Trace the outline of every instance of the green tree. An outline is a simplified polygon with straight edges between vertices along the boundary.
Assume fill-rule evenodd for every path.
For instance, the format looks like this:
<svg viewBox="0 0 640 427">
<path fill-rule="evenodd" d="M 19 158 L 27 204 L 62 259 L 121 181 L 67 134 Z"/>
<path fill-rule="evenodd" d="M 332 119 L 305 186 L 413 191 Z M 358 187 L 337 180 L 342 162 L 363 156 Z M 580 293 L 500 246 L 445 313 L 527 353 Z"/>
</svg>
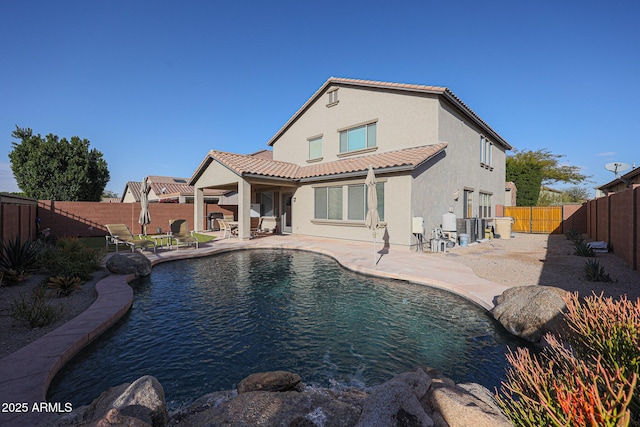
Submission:
<svg viewBox="0 0 640 427">
<path fill-rule="evenodd" d="M 104 189 L 110 177 L 106 162 L 101 152 L 95 149 L 89 149 L 90 141 L 74 136 L 69 140 L 50 134 L 43 138 L 39 135 L 34 135 L 30 128 L 20 128 L 16 126 L 16 130 L 11 135 L 20 142 L 12 142 L 13 149 L 9 154 L 12 170 L 19 188 L 29 197 L 42 200 L 81 201 L 100 201 Z"/>
<path fill-rule="evenodd" d="M 119 198 L 119 197 L 118 193 L 108 189 L 103 191 L 102 198 Z"/>
<path fill-rule="evenodd" d="M 506 180 L 514 182 L 517 189 L 517 206 L 535 206 L 538 200 L 541 186 L 561 182 L 575 184 L 579 184 L 590 177 L 580 173 L 580 168 L 576 166 L 562 165 L 558 162 L 564 155 L 553 154 L 546 149 L 540 149 L 535 151 L 520 151 L 516 150 L 514 154 L 506 158 Z"/>
</svg>

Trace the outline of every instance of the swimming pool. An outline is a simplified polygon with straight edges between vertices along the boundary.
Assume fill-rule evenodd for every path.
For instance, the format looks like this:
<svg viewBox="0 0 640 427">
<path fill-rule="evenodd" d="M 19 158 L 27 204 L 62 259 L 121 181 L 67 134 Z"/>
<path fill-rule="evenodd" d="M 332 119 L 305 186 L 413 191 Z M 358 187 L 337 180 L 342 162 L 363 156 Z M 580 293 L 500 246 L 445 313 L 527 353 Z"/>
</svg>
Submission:
<svg viewBox="0 0 640 427">
<path fill-rule="evenodd" d="M 233 252 L 204 258 L 171 262 L 155 266 L 150 277 L 132 283 L 135 293 L 132 309 L 120 322 L 83 351 L 59 372 L 49 390 L 48 400 L 70 402 L 75 406 L 87 404 L 107 388 L 148 375 L 156 376 L 163 385 L 169 408 L 176 409 L 209 392 L 234 388 L 240 380 L 252 373 L 273 370 L 286 370 L 300 374 L 305 383 L 326 387 L 337 385 L 370 386 L 379 384 L 399 373 L 422 365 L 439 369 L 457 382 L 479 382 L 492 390 L 504 378 L 506 347 L 528 345 L 506 332 L 485 310 L 462 298 L 447 292 L 409 283 L 360 275 L 346 270 L 330 257 L 301 251 L 263 249 Z"/>
</svg>

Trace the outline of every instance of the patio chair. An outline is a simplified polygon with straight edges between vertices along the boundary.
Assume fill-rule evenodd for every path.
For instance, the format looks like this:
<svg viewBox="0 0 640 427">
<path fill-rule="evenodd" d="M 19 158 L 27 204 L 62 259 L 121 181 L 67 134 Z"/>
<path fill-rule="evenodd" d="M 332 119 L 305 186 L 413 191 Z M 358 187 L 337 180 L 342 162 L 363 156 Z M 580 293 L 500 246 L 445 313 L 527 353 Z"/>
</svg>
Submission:
<svg viewBox="0 0 640 427">
<path fill-rule="evenodd" d="M 188 224 L 186 220 L 182 219 L 177 219 L 175 220 L 169 220 L 169 224 L 171 232 L 172 239 L 176 241 L 176 249 L 177 251 L 180 245 L 186 246 L 193 245 L 198 250 L 198 239 L 193 235 L 194 231 L 188 231 Z"/>
<path fill-rule="evenodd" d="M 153 247 L 153 251 L 156 252 L 156 242 L 142 238 L 141 234 L 139 239 L 135 239 L 133 235 L 126 224 L 107 224 L 105 225 L 110 235 L 106 237 L 106 245 L 112 244 L 116 244 L 116 253 L 118 250 L 118 245 L 122 244 L 130 247 L 133 253 L 137 247 L 140 250 Z"/>
<path fill-rule="evenodd" d="M 251 217 L 250 234 L 251 238 L 260 237 L 269 234 L 269 232 L 265 230 L 263 230 L 263 217 Z"/>
<path fill-rule="evenodd" d="M 219 238 L 223 239 L 229 237 L 231 237 L 231 227 L 228 222 L 228 221 L 218 219 L 220 220 L 217 220 L 220 227 L 220 231 L 222 232 L 222 236 Z"/>
</svg>

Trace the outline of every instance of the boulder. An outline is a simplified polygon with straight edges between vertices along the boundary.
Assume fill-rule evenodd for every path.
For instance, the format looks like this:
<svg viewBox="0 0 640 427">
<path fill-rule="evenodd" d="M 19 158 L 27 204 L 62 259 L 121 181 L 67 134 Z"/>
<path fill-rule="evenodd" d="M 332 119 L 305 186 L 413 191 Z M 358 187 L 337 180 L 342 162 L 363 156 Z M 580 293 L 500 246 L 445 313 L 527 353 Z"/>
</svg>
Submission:
<svg viewBox="0 0 640 427">
<path fill-rule="evenodd" d="M 120 414 L 137 418 L 150 424 L 155 427 L 163 427 L 167 425 L 168 417 L 163 387 L 155 377 L 149 376 L 143 376 L 130 385 L 112 404 L 111 407 L 119 410 Z"/>
<path fill-rule="evenodd" d="M 111 409 L 106 413 L 104 417 L 97 421 L 92 426 L 99 427 L 111 427 L 115 426 L 120 427 L 151 427 L 150 425 L 134 417 L 131 417 L 120 414 L 117 409 Z"/>
<path fill-rule="evenodd" d="M 511 333 L 532 342 L 539 342 L 542 336 L 549 332 L 557 332 L 562 328 L 563 322 L 561 313 L 566 307 L 563 298 L 568 292 L 559 288 L 534 285 L 532 286 L 518 286 L 507 289 L 502 295 L 497 298 L 497 304 L 493 310 L 493 316 Z"/>
<path fill-rule="evenodd" d="M 157 379 L 151 376 L 144 376 L 130 384 L 126 383 L 109 389 L 104 392 L 89 405 L 78 408 L 71 413 L 59 418 L 57 422 L 50 424 L 55 426 L 79 425 L 77 426 L 92 425 L 108 426 L 112 425 L 125 426 L 141 426 L 165 427 L 168 422 L 168 416 L 163 388 Z"/>
<path fill-rule="evenodd" d="M 237 387 L 238 394 L 256 391 L 270 391 L 275 392 L 296 391 L 300 391 L 304 389 L 301 377 L 297 374 L 284 371 L 270 371 L 272 372 L 267 372 L 252 374 L 240 381 Z"/>
<path fill-rule="evenodd" d="M 398 375 L 391 380 L 375 388 L 371 395 L 364 401 L 361 415 L 356 425 L 357 427 L 378 426 L 429 427 L 434 425 L 434 421 L 421 405 L 420 400 L 425 397 L 432 383 L 431 379 L 421 368 L 413 372 L 409 372 Z"/>
<path fill-rule="evenodd" d="M 209 402 L 200 401 L 196 404 L 190 406 L 172 417 L 170 426 L 230 425 L 237 426 L 325 426 L 346 427 L 355 425 L 360 415 L 360 408 L 332 397 L 325 391 L 314 389 L 306 389 L 301 392 L 294 391 L 278 392 L 252 391 L 225 398 L 218 394 L 213 395 Z"/>
<path fill-rule="evenodd" d="M 106 262 L 106 266 L 109 271 L 115 274 L 134 274 L 137 276 L 146 276 L 150 275 L 152 268 L 151 261 L 143 255 L 139 253 L 125 253 L 123 254 L 115 254 L 108 258 Z"/>
<path fill-rule="evenodd" d="M 470 426 L 479 427 L 512 427 L 511 423 L 497 407 L 495 404 L 488 404 L 484 400 L 489 391 L 474 383 L 474 385 L 467 387 L 481 394 L 482 399 L 469 392 L 465 388 L 458 386 L 443 386 L 433 390 L 429 399 L 429 405 L 434 410 L 434 415 L 438 422 L 438 426 L 444 425 L 450 427 L 466 427 Z"/>
</svg>

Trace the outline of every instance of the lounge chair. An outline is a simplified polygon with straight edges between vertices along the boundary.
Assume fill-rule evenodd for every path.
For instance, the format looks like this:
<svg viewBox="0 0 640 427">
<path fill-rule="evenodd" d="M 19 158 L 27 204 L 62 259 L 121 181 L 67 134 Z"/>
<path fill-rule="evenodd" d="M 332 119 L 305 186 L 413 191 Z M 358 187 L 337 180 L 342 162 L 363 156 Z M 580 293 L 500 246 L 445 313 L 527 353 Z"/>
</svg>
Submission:
<svg viewBox="0 0 640 427">
<path fill-rule="evenodd" d="M 176 249 L 177 251 L 180 245 L 186 246 L 193 245 L 198 250 L 198 239 L 193 235 L 194 231 L 188 231 L 188 224 L 186 220 L 182 219 L 177 219 L 175 220 L 169 220 L 169 224 L 171 232 L 172 239 L 176 241 Z"/>
<path fill-rule="evenodd" d="M 118 250 L 118 245 L 123 244 L 130 247 L 133 253 L 137 247 L 140 250 L 153 247 L 153 251 L 156 252 L 156 242 L 149 240 L 143 239 L 141 234 L 139 239 L 135 239 L 133 235 L 126 224 L 106 224 L 105 226 L 109 232 L 110 236 L 106 236 L 106 245 L 112 244 L 116 244 L 116 253 Z"/>
</svg>

